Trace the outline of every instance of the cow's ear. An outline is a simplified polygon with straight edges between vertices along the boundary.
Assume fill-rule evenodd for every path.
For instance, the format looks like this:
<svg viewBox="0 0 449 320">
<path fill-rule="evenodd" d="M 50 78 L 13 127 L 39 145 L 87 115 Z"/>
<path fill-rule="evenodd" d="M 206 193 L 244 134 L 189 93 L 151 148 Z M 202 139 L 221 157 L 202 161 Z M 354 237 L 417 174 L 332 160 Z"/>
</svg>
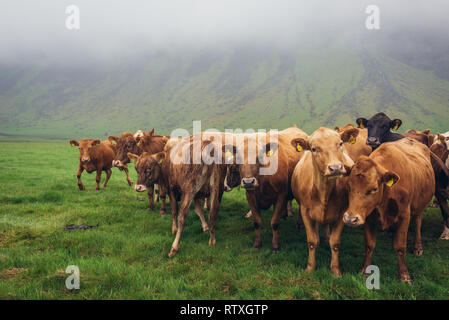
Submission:
<svg viewBox="0 0 449 320">
<path fill-rule="evenodd" d="M 390 124 L 390 128 L 391 128 L 396 131 L 397 130 L 398 130 L 402 123 L 402 120 L 398 119 L 393 119 L 395 120 L 392 120 Z"/>
<path fill-rule="evenodd" d="M 162 163 L 165 159 L 166 155 L 164 151 L 157 153 L 152 156 L 157 162 L 158 164 L 162 164 Z"/>
<path fill-rule="evenodd" d="M 147 133 L 151 136 L 154 134 L 154 128 L 153 128 Z"/>
<path fill-rule="evenodd" d="M 138 155 L 128 152 L 127 154 L 129 159 L 135 163 L 139 157 Z"/>
<path fill-rule="evenodd" d="M 233 163 L 234 157 L 237 152 L 237 148 L 235 146 L 231 145 L 222 145 L 222 154 L 224 158 L 224 163 L 228 164 Z"/>
<path fill-rule="evenodd" d="M 356 122 L 358 126 L 358 128 L 359 128 L 363 129 L 367 127 L 368 120 L 365 118 L 359 118 L 355 120 L 357 121 Z"/>
<path fill-rule="evenodd" d="M 98 140 L 93 140 L 91 145 L 94 146 L 98 145 L 102 142 L 101 141 L 97 139 Z"/>
<path fill-rule="evenodd" d="M 344 165 L 344 166 L 346 173 L 345 172 L 344 176 L 349 176 L 351 172 L 354 165 L 348 166 L 349 165 Z"/>
<path fill-rule="evenodd" d="M 353 128 L 346 130 L 340 134 L 341 138 L 343 142 L 347 142 L 351 144 L 355 143 L 358 135 L 359 133 L 358 129 L 354 128 Z"/>
<path fill-rule="evenodd" d="M 429 129 L 427 129 L 421 132 L 424 133 L 422 134 L 429 135 L 431 130 L 431 129 L 427 128 Z"/>
<path fill-rule="evenodd" d="M 168 142 L 169 138 L 170 137 L 165 136 L 164 135 L 161 139 L 164 145 Z"/>
<path fill-rule="evenodd" d="M 291 145 L 298 151 L 296 152 L 301 152 L 304 150 L 310 150 L 310 147 L 308 141 L 304 139 L 300 138 L 296 138 L 296 139 L 291 140 Z"/>
<path fill-rule="evenodd" d="M 70 142 L 69 142 L 71 146 L 76 147 L 74 146 L 79 146 L 79 142 L 78 142 L 75 140 L 70 140 Z"/>
<path fill-rule="evenodd" d="M 335 126 L 334 130 L 338 132 L 340 131 L 340 128 L 337 126 Z"/>
<path fill-rule="evenodd" d="M 112 144 L 113 142 L 117 143 L 118 139 L 118 137 L 116 136 L 109 136 L 108 139 Z"/>
<path fill-rule="evenodd" d="M 391 187 L 399 180 L 399 176 L 393 172 L 389 171 L 388 171 L 382 175 L 382 181 L 386 186 Z"/>
</svg>

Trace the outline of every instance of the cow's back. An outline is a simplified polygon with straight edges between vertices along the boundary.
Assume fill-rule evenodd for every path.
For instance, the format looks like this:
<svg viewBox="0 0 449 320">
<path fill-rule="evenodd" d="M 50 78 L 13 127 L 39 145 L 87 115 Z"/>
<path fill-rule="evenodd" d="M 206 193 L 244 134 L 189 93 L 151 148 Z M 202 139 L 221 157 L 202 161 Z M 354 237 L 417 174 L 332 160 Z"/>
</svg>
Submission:
<svg viewBox="0 0 449 320">
<path fill-rule="evenodd" d="M 435 183 L 434 172 L 430 160 L 430 150 L 423 144 L 413 139 L 405 138 L 400 140 L 383 144 L 369 156 L 387 170 L 394 172 L 399 176 L 399 180 L 396 185 L 404 190 L 408 191 L 411 204 L 412 214 L 419 214 L 425 209 L 432 198 L 435 191 Z M 391 193 L 400 189 L 393 186 Z"/>
</svg>

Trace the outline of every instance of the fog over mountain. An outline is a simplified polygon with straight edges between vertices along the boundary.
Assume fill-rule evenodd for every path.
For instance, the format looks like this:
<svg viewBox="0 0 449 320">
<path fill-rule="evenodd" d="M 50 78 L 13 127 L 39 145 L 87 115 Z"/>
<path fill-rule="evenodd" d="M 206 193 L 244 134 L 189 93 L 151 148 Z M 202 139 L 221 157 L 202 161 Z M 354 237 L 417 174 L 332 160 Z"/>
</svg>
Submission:
<svg viewBox="0 0 449 320">
<path fill-rule="evenodd" d="M 204 125 L 219 128 L 282 128 L 295 123 L 309 131 L 320 125 L 332 126 L 353 122 L 357 115 L 369 116 L 376 111 L 384 111 L 404 119 L 404 126 L 446 131 L 449 118 L 449 58 L 449 2 L 432 0 L 427 2 L 393 1 L 252 1 L 173 0 L 169 1 L 2 1 L 0 18 L 0 133 L 54 136 L 102 136 L 122 131 L 153 127 L 166 134 L 176 127 L 191 128 L 191 120 L 203 120 Z M 365 25 L 367 5 L 378 5 L 380 12 L 380 30 L 368 30 Z M 67 5 L 77 5 L 80 10 L 80 30 L 68 30 L 65 25 Z"/>
</svg>

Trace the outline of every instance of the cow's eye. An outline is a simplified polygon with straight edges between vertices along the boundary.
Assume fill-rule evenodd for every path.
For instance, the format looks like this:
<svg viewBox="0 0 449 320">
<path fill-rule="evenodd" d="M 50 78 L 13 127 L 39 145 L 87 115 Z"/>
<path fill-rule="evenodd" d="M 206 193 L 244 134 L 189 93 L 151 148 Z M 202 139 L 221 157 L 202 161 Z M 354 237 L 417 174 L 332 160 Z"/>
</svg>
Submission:
<svg viewBox="0 0 449 320">
<path fill-rule="evenodd" d="M 371 188 L 371 193 L 374 193 L 378 191 L 378 188 L 373 188 L 372 190 Z"/>
<path fill-rule="evenodd" d="M 316 152 L 316 148 L 312 147 L 311 150 L 312 152 Z"/>
<path fill-rule="evenodd" d="M 339 144 L 340 148 L 341 147 L 343 146 L 343 142 L 341 141 Z"/>
</svg>

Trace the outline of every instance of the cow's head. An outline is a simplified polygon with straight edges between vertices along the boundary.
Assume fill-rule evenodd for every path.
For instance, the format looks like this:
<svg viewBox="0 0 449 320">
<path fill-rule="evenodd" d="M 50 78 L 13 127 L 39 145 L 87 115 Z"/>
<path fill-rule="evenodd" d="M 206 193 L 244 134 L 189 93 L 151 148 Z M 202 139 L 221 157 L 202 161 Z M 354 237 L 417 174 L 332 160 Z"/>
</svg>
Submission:
<svg viewBox="0 0 449 320">
<path fill-rule="evenodd" d="M 79 142 L 75 140 L 70 140 L 70 145 L 74 147 L 78 147 L 80 151 L 80 161 L 84 163 L 87 163 L 91 161 L 91 152 L 93 148 L 101 143 L 101 141 L 99 140 L 88 139 L 84 139 L 80 141 Z"/>
<path fill-rule="evenodd" d="M 239 177 L 235 170 L 232 174 L 232 179 L 240 178 L 240 185 L 249 191 L 255 190 L 259 185 L 259 178 L 261 167 L 268 167 L 273 157 L 277 157 L 278 146 L 278 142 L 271 142 L 265 143 L 265 139 L 261 139 L 262 135 L 250 134 L 244 137 L 241 141 L 237 141 L 235 145 L 223 145 L 223 154 L 228 158 L 230 154 L 234 159 L 233 163 L 238 163 Z"/>
<path fill-rule="evenodd" d="M 333 130 L 326 128 L 319 128 L 307 139 L 297 138 L 292 140 L 291 143 L 298 152 L 304 152 L 304 150 L 310 150 L 314 167 L 322 176 L 329 178 L 335 178 L 346 174 L 348 169 L 353 165 L 353 162 L 345 152 L 343 144 L 345 142 L 355 143 L 359 131 L 355 128 L 351 128 L 339 133 Z"/>
<path fill-rule="evenodd" d="M 363 225 L 368 217 L 382 201 L 383 195 L 385 188 L 391 188 L 399 180 L 399 176 L 395 173 L 387 170 L 372 159 L 366 156 L 361 156 L 354 165 L 351 170 L 348 179 L 349 203 L 348 210 L 344 213 L 343 220 L 345 224 L 355 226 Z"/>
<path fill-rule="evenodd" d="M 158 181 L 161 175 L 161 165 L 165 158 L 165 152 L 161 152 L 151 155 L 147 152 L 143 152 L 140 156 L 130 153 L 129 152 L 127 156 L 135 163 L 135 168 L 138 175 L 138 179 L 134 189 L 138 192 L 142 192 L 144 191 Z"/>
<path fill-rule="evenodd" d="M 368 128 L 368 136 L 366 144 L 370 146 L 374 149 L 378 147 L 381 143 L 386 142 L 388 137 L 390 133 L 390 129 L 397 130 L 401 126 L 402 122 L 400 119 L 391 120 L 388 116 L 383 113 L 379 113 L 368 119 L 362 118 L 358 118 L 356 121 L 359 128 Z"/>
<path fill-rule="evenodd" d="M 119 137 L 113 136 L 108 137 L 109 141 L 116 144 L 116 154 L 113 160 L 113 166 L 120 168 L 130 162 L 128 155 L 128 153 L 139 154 L 139 149 L 138 145 L 141 137 L 135 138 L 132 133 L 126 132 Z"/>
<path fill-rule="evenodd" d="M 449 137 L 446 137 L 439 133 L 438 132 L 436 136 L 435 134 L 435 138 L 433 143 L 430 148 L 430 150 L 434 153 L 444 162 L 448 163 L 449 147 Z"/>
</svg>

